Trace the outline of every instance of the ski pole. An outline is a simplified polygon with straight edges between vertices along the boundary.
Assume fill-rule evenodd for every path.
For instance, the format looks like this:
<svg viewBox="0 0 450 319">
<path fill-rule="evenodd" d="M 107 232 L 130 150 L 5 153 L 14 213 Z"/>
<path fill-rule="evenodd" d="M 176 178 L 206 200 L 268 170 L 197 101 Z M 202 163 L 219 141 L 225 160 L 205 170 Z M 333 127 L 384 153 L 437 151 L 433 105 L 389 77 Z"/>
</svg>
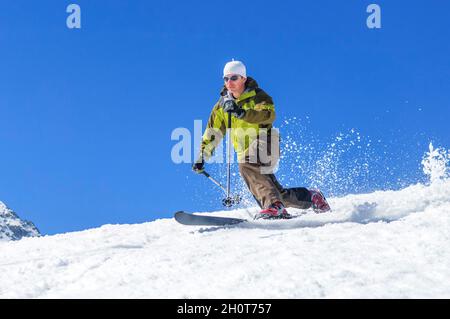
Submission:
<svg viewBox="0 0 450 319">
<path fill-rule="evenodd" d="M 228 164 L 227 171 L 227 196 L 226 201 L 230 200 L 230 193 L 231 173 L 231 129 L 232 121 L 231 116 L 232 118 L 232 114 L 229 110 L 228 115 L 228 138 L 227 147 L 228 157 L 228 161 L 227 166 Z"/>
<path fill-rule="evenodd" d="M 216 180 L 212 177 L 205 171 L 204 171 L 201 173 L 205 176 L 218 186 L 226 193 L 227 191 L 224 186 L 223 186 Z"/>
<path fill-rule="evenodd" d="M 229 207 L 233 205 L 238 204 L 241 202 L 241 196 L 238 194 L 237 194 L 233 197 L 235 198 L 228 197 L 222 200 L 223 205 Z M 227 189 L 225 187 L 212 177 L 211 178 L 210 174 L 205 171 L 204 170 L 201 174 L 205 176 L 206 177 L 223 190 L 225 194 L 227 193 Z"/>
<path fill-rule="evenodd" d="M 204 171 L 201 173 L 222 189 L 226 193 L 226 197 L 222 200 L 223 206 L 230 207 L 236 204 L 240 204 L 241 198 L 238 193 L 233 199 L 230 195 L 231 183 L 231 155 L 232 157 L 231 150 L 231 130 L 232 118 L 231 120 L 232 113 L 228 111 L 228 133 L 227 150 L 228 156 L 227 154 L 228 159 L 227 164 L 227 185 L 226 190 L 220 183 L 210 176 L 207 172 Z"/>
</svg>

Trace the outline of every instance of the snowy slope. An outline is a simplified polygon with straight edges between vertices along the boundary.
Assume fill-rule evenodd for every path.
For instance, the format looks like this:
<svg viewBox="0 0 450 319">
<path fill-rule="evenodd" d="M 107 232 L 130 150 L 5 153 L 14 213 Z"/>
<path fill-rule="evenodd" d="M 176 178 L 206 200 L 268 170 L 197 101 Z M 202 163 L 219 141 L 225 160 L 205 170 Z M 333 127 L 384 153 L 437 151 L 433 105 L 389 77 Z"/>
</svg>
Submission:
<svg viewBox="0 0 450 319">
<path fill-rule="evenodd" d="M 435 175 L 431 185 L 414 185 L 398 191 L 380 191 L 368 194 L 346 196 L 329 200 L 334 211 L 328 214 L 308 213 L 297 219 L 282 221 L 254 221 L 230 227 L 191 227 L 178 224 L 172 219 L 163 219 L 142 224 L 128 225 L 105 225 L 97 229 L 37 238 L 27 238 L 12 242 L 0 242 L 0 298 L 450 298 L 450 180 L 442 174 L 437 177 L 430 161 L 430 166 Z M 256 212 L 256 208 L 231 211 L 214 212 L 215 215 L 248 217 Z M 295 214 L 301 211 L 289 210 Z"/>
<path fill-rule="evenodd" d="M 381 192 L 330 199 L 335 211 L 331 214 L 316 215 L 312 213 L 292 221 L 253 222 L 235 227 L 188 227 L 177 224 L 173 219 L 165 219 L 138 225 L 109 225 L 81 232 L 35 238 L 26 238 L 16 242 L 0 243 L 0 297 L 5 298 L 199 298 L 327 298 L 406 297 L 429 298 L 450 297 L 450 182 L 446 181 L 429 186 L 417 185 L 395 192 Z M 247 216 L 249 210 L 216 213 L 220 215 Z"/>
<path fill-rule="evenodd" d="M 38 230 L 32 222 L 22 220 L 10 209 L 6 205 L 0 201 L 0 241 L 18 240 L 24 237 L 32 237 L 41 236 Z"/>
</svg>

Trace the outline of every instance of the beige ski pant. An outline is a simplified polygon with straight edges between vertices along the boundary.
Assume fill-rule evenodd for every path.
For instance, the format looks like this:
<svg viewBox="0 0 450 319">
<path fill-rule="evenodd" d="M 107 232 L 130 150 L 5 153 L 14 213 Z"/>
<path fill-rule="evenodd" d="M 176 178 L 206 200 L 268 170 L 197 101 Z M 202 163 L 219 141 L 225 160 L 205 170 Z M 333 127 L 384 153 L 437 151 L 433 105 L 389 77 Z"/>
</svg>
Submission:
<svg viewBox="0 0 450 319">
<path fill-rule="evenodd" d="M 258 137 L 250 147 L 248 153 L 243 160 L 239 160 L 239 171 L 247 186 L 261 208 L 266 208 L 274 202 L 281 201 L 285 207 L 292 207 L 302 209 L 307 209 L 311 207 L 311 197 L 308 189 L 303 187 L 285 188 L 278 182 L 273 172 L 279 161 L 279 136 L 277 131 L 272 130 L 273 133 L 268 136 Z"/>
</svg>

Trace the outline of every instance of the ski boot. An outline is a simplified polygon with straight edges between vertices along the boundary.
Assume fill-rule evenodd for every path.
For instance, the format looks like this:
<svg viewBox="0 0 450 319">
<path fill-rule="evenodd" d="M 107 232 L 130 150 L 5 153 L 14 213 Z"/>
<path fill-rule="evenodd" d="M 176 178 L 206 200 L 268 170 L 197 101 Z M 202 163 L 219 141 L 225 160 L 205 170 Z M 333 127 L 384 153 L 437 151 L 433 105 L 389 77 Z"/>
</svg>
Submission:
<svg viewBox="0 0 450 319">
<path fill-rule="evenodd" d="M 291 216 L 287 211 L 284 206 L 280 201 L 277 201 L 269 206 L 268 208 L 262 210 L 256 215 L 254 219 L 287 219 L 291 218 Z"/>
<path fill-rule="evenodd" d="M 331 209 L 325 197 L 321 191 L 319 190 L 309 190 L 311 197 L 312 207 L 315 213 L 321 213 L 326 212 L 331 210 Z"/>
</svg>

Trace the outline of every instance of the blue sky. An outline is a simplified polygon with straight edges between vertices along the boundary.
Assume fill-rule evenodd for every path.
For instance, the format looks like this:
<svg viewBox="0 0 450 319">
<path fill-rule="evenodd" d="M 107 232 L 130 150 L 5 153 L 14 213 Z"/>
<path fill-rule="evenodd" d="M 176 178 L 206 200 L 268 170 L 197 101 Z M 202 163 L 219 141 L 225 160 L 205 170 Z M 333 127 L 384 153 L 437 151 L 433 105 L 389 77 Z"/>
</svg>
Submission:
<svg viewBox="0 0 450 319">
<path fill-rule="evenodd" d="M 191 173 L 189 164 L 175 165 L 171 159 L 172 131 L 180 126 L 193 130 L 195 120 L 206 121 L 222 85 L 221 74 L 224 64 L 232 58 L 244 61 L 248 71 L 274 99 L 278 117 L 275 125 L 280 127 L 282 137 L 288 135 L 302 145 L 313 144 L 317 147 L 300 153 L 300 164 L 308 166 L 300 173 L 291 171 L 292 160 L 288 153 L 280 165 L 279 178 L 288 185 L 307 186 L 313 182 L 309 172 L 340 134 L 346 138 L 337 146 L 344 154 L 340 159 L 345 165 L 332 169 L 345 176 L 362 162 L 371 164 L 363 177 L 357 173 L 344 185 L 337 180 L 319 184 L 327 192 L 338 196 L 346 193 L 401 186 L 421 179 L 420 161 L 430 141 L 441 147 L 450 148 L 450 40 L 450 4 L 443 1 L 318 1 L 194 1 L 175 3 L 163 1 L 1 1 L 0 9 L 0 199 L 26 219 L 33 221 L 44 235 L 84 229 L 111 223 L 138 223 L 172 215 L 176 210 L 209 211 L 221 209 L 221 193 L 206 179 Z M 372 2 L 381 6 L 382 29 L 368 29 L 366 8 Z M 66 8 L 71 2 L 81 6 L 81 30 L 68 29 Z M 212 165 L 208 169 L 223 181 L 226 165 Z M 364 141 L 364 148 L 358 148 L 352 144 L 359 137 Z M 295 124 L 285 124 L 285 119 L 297 118 Z"/>
</svg>

